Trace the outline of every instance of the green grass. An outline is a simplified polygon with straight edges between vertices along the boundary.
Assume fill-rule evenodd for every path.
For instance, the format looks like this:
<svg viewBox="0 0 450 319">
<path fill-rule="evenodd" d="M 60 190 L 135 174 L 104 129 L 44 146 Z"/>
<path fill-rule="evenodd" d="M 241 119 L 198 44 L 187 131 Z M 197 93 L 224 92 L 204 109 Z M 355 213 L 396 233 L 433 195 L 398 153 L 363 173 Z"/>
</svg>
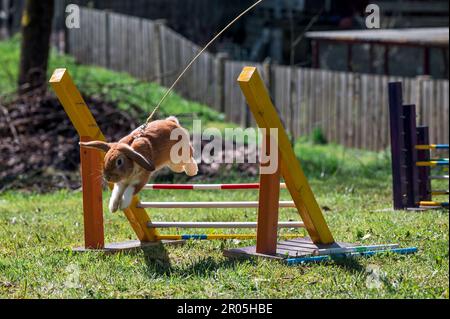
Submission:
<svg viewBox="0 0 450 319">
<path fill-rule="evenodd" d="M 81 193 L 64 191 L 43 195 L 9 192 L 0 195 L 0 297 L 13 298 L 270 298 L 448 298 L 449 281 L 448 238 L 449 232 L 448 211 L 406 212 L 382 211 L 391 206 L 391 190 L 387 160 L 379 154 L 345 149 L 337 146 L 318 146 L 303 144 L 297 148 L 330 228 L 338 241 L 367 244 L 399 243 L 402 247 L 417 246 L 420 252 L 413 255 L 384 254 L 369 258 L 302 266 L 285 266 L 275 261 L 263 260 L 231 261 L 222 256 L 221 249 L 254 244 L 254 240 L 232 241 L 188 242 L 183 246 L 112 255 L 97 253 L 74 254 L 70 248 L 83 244 Z M 162 210 L 154 209 L 150 213 L 153 220 L 190 221 L 247 221 L 256 219 L 255 209 Z M 205 192 L 161 191 L 147 191 L 141 195 L 143 199 L 169 201 L 246 200 L 257 199 L 257 193 L 251 191 Z M 123 214 L 111 214 L 105 210 L 106 238 L 107 242 L 136 239 Z M 297 213 L 292 209 L 281 209 L 280 220 L 297 219 Z M 374 268 L 380 280 L 373 282 L 371 273 Z M 282 199 L 289 199 L 288 193 L 283 190 Z M 109 193 L 105 193 L 104 203 L 106 208 Z M 299 236 L 307 235 L 304 230 L 299 230 Z"/>
</svg>

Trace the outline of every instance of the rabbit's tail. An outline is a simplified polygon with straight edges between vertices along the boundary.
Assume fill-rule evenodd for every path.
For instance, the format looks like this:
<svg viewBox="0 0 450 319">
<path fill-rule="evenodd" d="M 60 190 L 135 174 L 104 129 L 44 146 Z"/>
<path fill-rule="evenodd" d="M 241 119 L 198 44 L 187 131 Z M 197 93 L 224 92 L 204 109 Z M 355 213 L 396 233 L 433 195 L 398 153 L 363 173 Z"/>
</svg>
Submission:
<svg viewBox="0 0 450 319">
<path fill-rule="evenodd" d="M 179 125 L 180 124 L 178 119 L 174 116 L 170 116 L 165 119 L 167 120 L 172 121 Z"/>
</svg>

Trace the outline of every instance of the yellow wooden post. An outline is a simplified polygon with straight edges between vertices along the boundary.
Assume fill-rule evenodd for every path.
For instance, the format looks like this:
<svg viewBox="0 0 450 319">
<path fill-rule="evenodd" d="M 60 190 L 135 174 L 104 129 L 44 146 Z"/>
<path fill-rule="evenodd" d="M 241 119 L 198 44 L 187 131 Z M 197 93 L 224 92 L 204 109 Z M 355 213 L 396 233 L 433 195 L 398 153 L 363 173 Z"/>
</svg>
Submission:
<svg viewBox="0 0 450 319">
<path fill-rule="evenodd" d="M 97 124 L 89 109 L 66 69 L 63 68 L 55 70 L 50 80 L 50 83 L 80 137 L 88 138 L 92 140 L 98 140 L 105 141 L 105 138 Z M 158 234 L 156 229 L 146 227 L 150 219 L 145 209 L 136 207 L 140 199 L 135 195 L 129 208 L 124 210 L 124 212 L 137 236 L 141 242 L 156 241 Z M 104 153 L 97 151 L 103 162 Z M 108 186 L 112 189 L 112 184 Z"/>
<path fill-rule="evenodd" d="M 265 86 L 256 68 L 254 67 L 245 67 L 238 78 L 238 82 L 259 127 L 268 130 L 272 128 L 278 128 L 278 145 L 281 158 L 280 162 L 281 168 L 281 172 L 285 180 L 288 189 L 302 218 L 306 228 L 311 238 L 315 243 L 326 244 L 330 244 L 334 242 L 333 237 L 324 218 L 321 210 L 310 187 L 299 162 L 296 157 L 284 128 Z"/>
</svg>

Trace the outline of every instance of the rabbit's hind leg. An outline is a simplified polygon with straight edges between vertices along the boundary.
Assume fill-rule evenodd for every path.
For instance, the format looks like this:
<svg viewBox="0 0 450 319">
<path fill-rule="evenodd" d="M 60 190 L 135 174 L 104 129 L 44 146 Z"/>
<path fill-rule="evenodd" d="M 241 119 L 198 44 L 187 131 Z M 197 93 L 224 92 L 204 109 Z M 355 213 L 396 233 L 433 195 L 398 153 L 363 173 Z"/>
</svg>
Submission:
<svg viewBox="0 0 450 319">
<path fill-rule="evenodd" d="M 188 176 L 193 176 L 197 175 L 198 171 L 198 166 L 194 158 L 192 156 L 190 159 L 190 162 L 184 165 L 184 170 Z"/>
<path fill-rule="evenodd" d="M 183 173 L 184 171 L 184 167 L 183 163 L 175 164 L 176 163 L 171 163 L 168 165 L 171 170 L 176 173 Z"/>
</svg>

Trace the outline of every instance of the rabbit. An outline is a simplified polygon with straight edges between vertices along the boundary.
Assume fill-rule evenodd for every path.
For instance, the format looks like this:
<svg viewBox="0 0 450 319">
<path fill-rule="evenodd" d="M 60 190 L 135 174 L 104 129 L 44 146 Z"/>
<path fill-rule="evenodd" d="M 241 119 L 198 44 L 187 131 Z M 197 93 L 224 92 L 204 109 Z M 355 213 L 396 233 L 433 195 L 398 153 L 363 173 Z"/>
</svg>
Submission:
<svg viewBox="0 0 450 319">
<path fill-rule="evenodd" d="M 163 120 L 156 120 L 149 123 L 136 129 L 115 143 L 108 143 L 101 141 L 79 142 L 80 146 L 90 148 L 97 149 L 106 152 L 103 165 L 103 174 L 106 181 L 114 184 L 113 190 L 109 203 L 109 209 L 111 213 L 116 212 L 119 208 L 123 210 L 129 207 L 131 203 L 133 195 L 137 194 L 145 185 L 152 174 L 163 167 L 167 166 L 173 171 L 177 173 L 185 172 L 189 176 L 195 176 L 198 172 L 198 167 L 194 158 L 192 145 L 191 145 L 188 131 L 180 126 L 178 118 L 171 116 Z M 189 154 L 184 156 L 182 161 L 176 163 L 171 160 L 171 149 L 178 142 L 182 143 L 180 150 L 185 147 L 189 150 Z M 174 132 L 178 134 L 178 139 L 170 139 Z"/>
</svg>

